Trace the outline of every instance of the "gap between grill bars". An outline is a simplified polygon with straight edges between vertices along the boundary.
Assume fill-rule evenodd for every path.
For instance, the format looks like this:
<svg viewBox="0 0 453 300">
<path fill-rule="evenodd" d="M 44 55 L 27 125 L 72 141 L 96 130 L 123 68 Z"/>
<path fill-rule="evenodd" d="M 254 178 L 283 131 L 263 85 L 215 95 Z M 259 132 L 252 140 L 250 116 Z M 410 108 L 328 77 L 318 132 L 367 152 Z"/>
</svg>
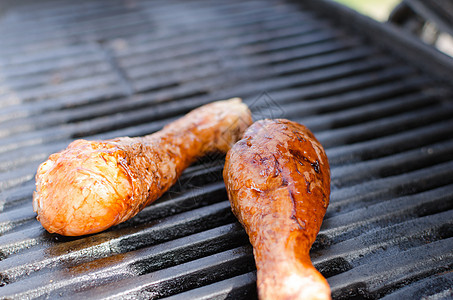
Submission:
<svg viewBox="0 0 453 300">
<path fill-rule="evenodd" d="M 409 38 L 398 39 L 399 34 L 385 24 L 375 23 L 334 4 L 324 1 L 162 1 L 24 1 L 8 3 L 0 18 L 0 296 L 6 298 L 92 298 L 245 299 L 256 298 L 256 274 L 251 246 L 245 233 L 232 214 L 222 178 L 224 156 L 213 155 L 202 158 L 186 170 L 175 186 L 161 198 L 130 220 L 101 233 L 84 237 L 64 237 L 47 233 L 36 220 L 31 204 L 36 168 L 48 155 L 64 148 L 75 138 L 98 139 L 149 134 L 194 108 L 214 100 L 240 96 L 251 108 L 255 119 L 271 117 L 292 119 L 308 126 L 325 147 L 331 164 L 332 182 L 331 203 L 311 254 L 315 266 L 329 281 L 334 299 L 360 298 L 387 299 L 422 297 L 440 299 L 452 297 L 453 235 L 453 85 L 442 77 L 449 65 L 434 67 L 444 60 Z"/>
</svg>

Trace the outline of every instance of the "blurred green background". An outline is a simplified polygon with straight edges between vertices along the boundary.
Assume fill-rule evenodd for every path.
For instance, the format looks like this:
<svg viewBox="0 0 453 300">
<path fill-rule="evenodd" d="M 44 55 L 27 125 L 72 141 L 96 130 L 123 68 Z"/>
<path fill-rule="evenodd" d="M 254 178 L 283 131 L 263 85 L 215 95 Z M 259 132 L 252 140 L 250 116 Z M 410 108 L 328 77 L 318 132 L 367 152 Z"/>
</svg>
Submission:
<svg viewBox="0 0 453 300">
<path fill-rule="evenodd" d="M 343 4 L 361 13 L 371 17 L 379 21 L 386 21 L 390 13 L 397 4 L 401 2 L 401 0 L 333 0 Z"/>
<path fill-rule="evenodd" d="M 393 10 L 402 0 L 332 0 L 345 5 L 361 13 L 379 21 L 383 22 L 387 21 L 390 14 Z M 419 37 L 422 41 L 432 45 L 442 52 L 452 57 L 453 57 L 453 36 L 445 32 L 433 31 L 433 26 L 424 26 L 424 30 Z M 434 29 L 438 31 L 438 28 Z"/>
</svg>

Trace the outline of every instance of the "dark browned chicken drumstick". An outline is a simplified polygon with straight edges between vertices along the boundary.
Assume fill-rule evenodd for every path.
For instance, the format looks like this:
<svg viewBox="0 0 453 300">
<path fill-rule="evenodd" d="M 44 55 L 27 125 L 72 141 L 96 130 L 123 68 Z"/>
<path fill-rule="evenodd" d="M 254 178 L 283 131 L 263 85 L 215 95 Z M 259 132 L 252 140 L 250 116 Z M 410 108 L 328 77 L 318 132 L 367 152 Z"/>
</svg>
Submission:
<svg viewBox="0 0 453 300">
<path fill-rule="evenodd" d="M 238 98 L 215 102 L 196 109 L 180 119 L 168 125 L 158 132 L 147 136 L 135 138 L 124 137 L 102 141 L 77 140 L 70 144 L 67 149 L 50 156 L 48 160 L 40 165 L 36 175 L 36 191 L 33 198 L 33 206 L 38 215 L 38 219 L 48 231 L 70 236 L 83 235 L 99 232 L 131 218 L 143 208 L 158 198 L 174 184 L 184 169 L 190 165 L 198 157 L 210 151 L 226 152 L 242 135 L 245 130 L 252 122 L 250 111 Z"/>
<path fill-rule="evenodd" d="M 282 119 L 257 121 L 248 129 L 241 140 L 234 145 L 227 155 L 223 174 L 233 212 L 245 228 L 253 247 L 257 271 L 257 282 L 259 299 L 330 299 L 330 289 L 326 280 L 313 266 L 308 253 L 319 231 L 329 201 L 330 191 L 330 169 L 324 149 L 307 128 L 297 123 Z"/>
</svg>

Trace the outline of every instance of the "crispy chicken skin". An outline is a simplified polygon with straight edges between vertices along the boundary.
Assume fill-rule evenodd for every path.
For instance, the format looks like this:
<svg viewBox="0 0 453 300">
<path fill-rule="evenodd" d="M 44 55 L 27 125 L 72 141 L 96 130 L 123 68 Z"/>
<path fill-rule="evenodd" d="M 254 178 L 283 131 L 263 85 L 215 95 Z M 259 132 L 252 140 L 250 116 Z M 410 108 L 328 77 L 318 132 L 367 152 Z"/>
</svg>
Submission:
<svg viewBox="0 0 453 300">
<path fill-rule="evenodd" d="M 282 119 L 259 121 L 250 126 L 242 139 L 235 144 L 227 154 L 223 175 L 233 212 L 245 229 L 253 247 L 257 271 L 257 282 L 259 299 L 330 299 L 330 289 L 326 280 L 313 266 L 308 253 L 319 231 L 329 201 L 330 191 L 330 169 L 324 149 L 311 132 L 304 126 L 294 122 Z"/>
<path fill-rule="evenodd" d="M 238 97 L 229 100 L 213 102 L 196 109 L 157 132 L 147 136 L 134 138 L 124 137 L 101 141 L 75 140 L 63 151 L 51 155 L 48 160 L 39 166 L 36 176 L 36 191 L 33 197 L 33 206 L 39 220 L 45 229 L 52 233 L 70 236 L 84 235 L 99 232 L 131 218 L 146 206 L 158 198 L 174 184 L 184 169 L 205 153 L 213 151 L 227 152 L 252 122 L 250 110 Z"/>
</svg>

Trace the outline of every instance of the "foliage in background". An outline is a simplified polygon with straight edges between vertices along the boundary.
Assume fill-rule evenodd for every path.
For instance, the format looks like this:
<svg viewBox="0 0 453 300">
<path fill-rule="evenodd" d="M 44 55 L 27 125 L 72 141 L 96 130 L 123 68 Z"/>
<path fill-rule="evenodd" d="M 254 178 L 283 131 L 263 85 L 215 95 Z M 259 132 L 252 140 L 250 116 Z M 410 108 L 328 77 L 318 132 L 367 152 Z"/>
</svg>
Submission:
<svg viewBox="0 0 453 300">
<path fill-rule="evenodd" d="M 379 21 L 386 21 L 390 13 L 397 4 L 401 2 L 401 0 L 333 0 L 343 4 L 363 14 L 371 17 Z"/>
</svg>

